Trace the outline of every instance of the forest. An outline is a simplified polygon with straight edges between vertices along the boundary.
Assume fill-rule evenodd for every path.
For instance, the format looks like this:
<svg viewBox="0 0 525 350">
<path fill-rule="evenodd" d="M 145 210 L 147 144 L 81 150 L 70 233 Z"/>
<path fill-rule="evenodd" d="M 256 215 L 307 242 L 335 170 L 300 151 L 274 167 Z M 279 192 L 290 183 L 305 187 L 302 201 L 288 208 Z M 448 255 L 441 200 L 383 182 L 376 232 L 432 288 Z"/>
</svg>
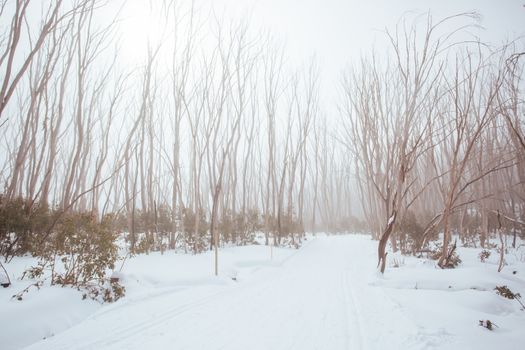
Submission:
<svg viewBox="0 0 525 350">
<path fill-rule="evenodd" d="M 223 23 L 220 18 L 170 0 L 156 3 L 163 35 L 159 43 L 149 43 L 138 68 L 125 64 L 118 45 L 118 11 L 110 18 L 99 15 L 109 5 L 99 0 L 0 1 L 0 184 L 0 254 L 6 278 L 12 258 L 31 255 L 39 262 L 24 273 L 40 287 L 44 281 L 37 278 L 50 275 L 47 284 L 78 287 L 111 302 L 124 295 L 124 288 L 109 277 L 122 257 L 170 251 L 198 254 L 211 249 L 214 253 L 214 274 L 218 274 L 221 247 L 261 244 L 274 247 L 301 247 L 308 234 L 367 233 L 377 242 L 377 268 L 384 274 L 389 251 L 410 255 L 431 254 L 442 269 L 458 266 L 457 246 L 487 247 L 491 236 L 501 245 L 500 271 L 503 267 L 506 238 L 514 249 L 525 236 L 525 128 L 523 84 L 525 57 L 523 42 L 520 38 L 496 47 L 477 40 L 478 13 L 468 12 L 435 19 L 431 13 L 401 19 L 398 25 L 383 32 L 389 48 L 367 53 L 342 72 L 337 86 L 322 85 L 319 62 L 314 57 L 298 67 L 290 65 L 285 46 L 268 33 L 256 31 L 243 21 Z M 338 106 L 329 106 L 321 89 L 337 91 Z"/>
</svg>

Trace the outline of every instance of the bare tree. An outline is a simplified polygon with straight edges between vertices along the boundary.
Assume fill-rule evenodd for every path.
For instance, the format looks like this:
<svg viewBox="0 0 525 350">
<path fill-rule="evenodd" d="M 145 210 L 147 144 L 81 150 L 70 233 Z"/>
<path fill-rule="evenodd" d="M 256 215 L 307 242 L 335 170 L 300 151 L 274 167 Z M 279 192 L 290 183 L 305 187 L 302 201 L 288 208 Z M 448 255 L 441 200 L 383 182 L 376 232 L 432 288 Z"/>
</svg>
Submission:
<svg viewBox="0 0 525 350">
<path fill-rule="evenodd" d="M 70 17 L 93 8 L 95 4 L 95 0 L 84 0 L 74 4 L 73 8 L 65 9 L 62 0 L 53 1 L 49 2 L 42 17 L 42 24 L 36 34 L 36 41 L 30 40 L 31 45 L 28 52 L 21 61 L 20 67 L 16 65 L 17 54 L 21 49 L 20 44 L 24 35 L 32 37 L 35 33 L 24 33 L 25 24 L 27 20 L 27 15 L 31 0 L 16 0 L 12 12 L 11 23 L 6 33 L 2 33 L 2 37 L 7 37 L 7 40 L 1 40 L 0 68 L 4 69 L 4 74 L 0 90 L 0 120 L 9 101 L 13 95 L 17 87 L 39 51 L 44 45 L 50 36 L 54 33 L 57 26 L 63 22 L 67 22 Z M 5 3 L 2 7 L 2 12 L 6 10 Z"/>
<path fill-rule="evenodd" d="M 386 247 L 400 213 L 405 203 L 413 203 L 413 199 L 408 198 L 411 189 L 416 183 L 413 172 L 417 159 L 424 153 L 427 133 L 432 127 L 433 116 L 437 102 L 436 87 L 440 85 L 443 78 L 443 68 L 446 61 L 446 51 L 457 43 L 452 41 L 453 34 L 460 29 L 441 35 L 440 30 L 457 17 L 473 17 L 473 14 L 461 14 L 456 16 L 448 17 L 436 23 L 428 16 L 422 39 L 418 35 L 419 31 L 415 25 L 400 31 L 397 27 L 394 32 L 387 31 L 394 57 L 391 68 L 381 69 L 375 58 L 361 64 L 361 72 L 348 75 L 343 84 L 346 100 L 344 105 L 346 129 L 346 142 L 358 162 L 358 171 L 364 171 L 365 175 L 360 175 L 357 179 L 366 179 L 366 183 L 361 186 L 371 193 L 375 193 L 381 204 L 377 213 L 384 217 L 378 247 L 378 266 L 383 273 L 385 269 Z M 395 251 L 395 240 L 393 246 Z"/>
</svg>

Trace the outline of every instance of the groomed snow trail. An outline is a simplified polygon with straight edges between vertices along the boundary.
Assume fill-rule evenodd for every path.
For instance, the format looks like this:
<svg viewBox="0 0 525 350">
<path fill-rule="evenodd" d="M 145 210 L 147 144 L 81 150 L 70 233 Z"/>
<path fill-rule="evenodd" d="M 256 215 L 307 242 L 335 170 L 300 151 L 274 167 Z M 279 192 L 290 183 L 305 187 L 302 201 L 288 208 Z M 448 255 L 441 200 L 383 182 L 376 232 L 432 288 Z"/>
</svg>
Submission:
<svg viewBox="0 0 525 350">
<path fill-rule="evenodd" d="M 321 237 L 312 240 L 279 266 L 265 268 L 248 279 L 226 285 L 204 286 L 179 289 L 117 304 L 103 309 L 83 322 L 60 334 L 32 345 L 29 349 L 189 349 L 230 349 L 234 350 L 259 349 L 348 349 L 421 348 L 417 329 L 380 288 L 370 286 L 368 281 L 374 277 L 375 245 L 368 238 L 356 236 L 340 236 L 336 237 Z"/>
</svg>

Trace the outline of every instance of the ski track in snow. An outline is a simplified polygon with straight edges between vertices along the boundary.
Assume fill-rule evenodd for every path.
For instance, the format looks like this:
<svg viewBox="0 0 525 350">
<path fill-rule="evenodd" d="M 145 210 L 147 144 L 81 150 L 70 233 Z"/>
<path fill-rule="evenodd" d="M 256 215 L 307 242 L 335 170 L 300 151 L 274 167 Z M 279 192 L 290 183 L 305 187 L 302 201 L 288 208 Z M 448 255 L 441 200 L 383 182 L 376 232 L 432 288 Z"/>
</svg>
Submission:
<svg viewBox="0 0 525 350">
<path fill-rule="evenodd" d="M 347 349 L 353 349 L 357 350 L 364 349 L 363 344 L 364 337 L 362 332 L 359 318 L 358 305 L 355 299 L 354 293 L 348 284 L 348 276 L 351 270 L 346 270 L 342 272 L 342 289 L 345 300 L 346 319 L 347 323 L 346 327 L 347 329 L 347 335 L 351 334 L 355 335 L 349 339 L 351 345 L 347 345 Z M 349 323 L 348 318 L 351 318 L 353 322 Z"/>
<path fill-rule="evenodd" d="M 62 333 L 32 345 L 27 349 L 189 349 L 243 349 L 295 349 L 299 350 L 316 349 L 379 349 L 386 345 L 404 346 L 413 344 L 397 344 L 391 340 L 400 338 L 393 330 L 399 328 L 399 322 L 407 322 L 391 300 L 375 288 L 368 286 L 367 279 L 374 270 L 366 267 L 373 259 L 360 260 L 368 246 L 366 240 L 349 237 L 324 237 L 313 240 L 281 263 L 277 268 L 261 269 L 253 277 L 238 283 L 170 289 L 104 308 L 86 320 Z M 377 319 L 383 313 L 378 310 L 386 311 L 388 319 Z M 408 323 L 408 333 L 412 329 Z"/>
</svg>

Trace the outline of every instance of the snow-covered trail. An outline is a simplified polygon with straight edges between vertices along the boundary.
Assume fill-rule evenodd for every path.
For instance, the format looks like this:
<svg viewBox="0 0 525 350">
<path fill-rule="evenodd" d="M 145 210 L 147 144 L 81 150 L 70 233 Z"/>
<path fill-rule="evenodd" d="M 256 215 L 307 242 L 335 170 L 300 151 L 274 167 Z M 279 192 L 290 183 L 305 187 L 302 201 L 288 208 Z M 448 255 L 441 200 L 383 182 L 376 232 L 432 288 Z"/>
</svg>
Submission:
<svg viewBox="0 0 525 350">
<path fill-rule="evenodd" d="M 401 313 L 400 309 L 380 288 L 370 286 L 368 282 L 374 275 L 374 244 L 362 237 L 348 236 L 315 238 L 276 268 L 263 268 L 248 279 L 227 285 L 212 285 L 170 290 L 104 308 L 78 325 L 53 337 L 32 345 L 30 349 L 240 349 L 339 349 L 422 348 L 422 343 L 418 336 L 418 329 Z"/>
</svg>

